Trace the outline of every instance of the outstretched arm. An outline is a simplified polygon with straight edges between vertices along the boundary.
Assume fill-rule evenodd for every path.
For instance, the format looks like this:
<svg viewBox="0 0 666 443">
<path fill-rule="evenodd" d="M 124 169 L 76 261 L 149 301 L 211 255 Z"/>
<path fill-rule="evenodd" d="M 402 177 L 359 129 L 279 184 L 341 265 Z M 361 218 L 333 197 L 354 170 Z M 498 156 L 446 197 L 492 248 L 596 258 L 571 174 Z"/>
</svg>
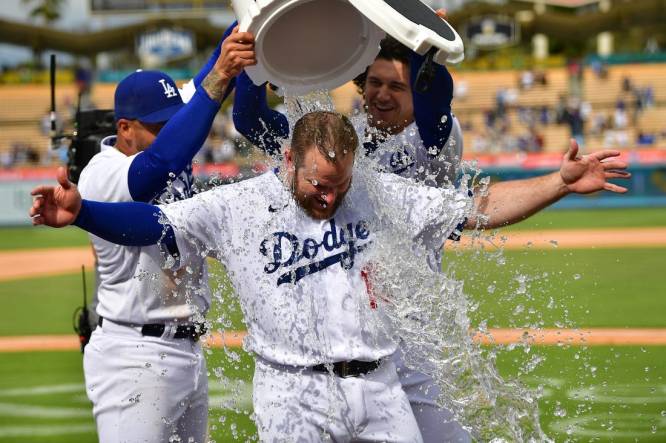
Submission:
<svg viewBox="0 0 666 443">
<path fill-rule="evenodd" d="M 280 155 L 280 139 L 289 138 L 289 126 L 286 116 L 268 107 L 265 85 L 256 86 L 243 70 L 237 80 L 233 111 L 233 119 L 236 129 L 253 144 L 269 155 L 274 157 Z"/>
<path fill-rule="evenodd" d="M 626 171 L 627 163 L 615 158 L 620 155 L 620 151 L 605 150 L 578 157 L 578 144 L 572 139 L 570 149 L 565 155 L 559 171 L 543 176 L 527 179 L 502 182 L 492 185 L 485 196 L 477 195 L 475 199 L 475 205 L 479 216 L 469 218 L 465 226 L 466 229 L 483 228 L 496 228 L 519 222 L 552 204 L 570 193 L 587 194 L 603 190 L 619 193 L 625 193 L 627 189 L 609 182 L 608 179 L 618 178 L 627 179 L 632 175 Z"/>
<path fill-rule="evenodd" d="M 131 196 L 136 201 L 150 201 L 163 189 L 172 174 L 178 175 L 189 165 L 209 134 L 212 123 L 228 88 L 231 83 L 244 67 L 255 64 L 254 41 L 252 34 L 238 32 L 237 26 L 222 45 L 220 54 L 211 70 L 205 77 L 188 104 L 169 120 L 151 146 L 135 157 L 129 169 L 128 184 Z"/>
<path fill-rule="evenodd" d="M 59 186 L 38 186 L 31 193 L 34 197 L 33 205 L 29 212 L 34 225 L 45 225 L 53 227 L 62 227 L 73 224 L 97 236 L 113 243 L 128 246 L 147 246 L 162 243 L 172 255 L 177 255 L 176 237 L 170 225 L 162 223 L 167 219 L 158 207 L 144 203 L 135 202 L 125 203 L 104 203 L 82 200 L 76 186 L 68 181 L 65 167 L 59 167 L 57 175 Z"/>
</svg>

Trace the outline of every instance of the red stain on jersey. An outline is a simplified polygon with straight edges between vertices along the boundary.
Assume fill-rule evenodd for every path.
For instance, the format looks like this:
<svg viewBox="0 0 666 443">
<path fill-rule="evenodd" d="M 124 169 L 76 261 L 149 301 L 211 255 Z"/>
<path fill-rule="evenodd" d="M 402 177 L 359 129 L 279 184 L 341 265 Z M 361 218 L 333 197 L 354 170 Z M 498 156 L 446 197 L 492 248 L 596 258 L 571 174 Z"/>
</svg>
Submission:
<svg viewBox="0 0 666 443">
<path fill-rule="evenodd" d="M 369 296 L 370 305 L 371 309 L 377 309 L 377 298 L 374 293 L 372 283 L 370 278 L 371 272 L 371 266 L 365 266 L 361 271 L 361 275 L 365 283 L 367 292 Z"/>
</svg>

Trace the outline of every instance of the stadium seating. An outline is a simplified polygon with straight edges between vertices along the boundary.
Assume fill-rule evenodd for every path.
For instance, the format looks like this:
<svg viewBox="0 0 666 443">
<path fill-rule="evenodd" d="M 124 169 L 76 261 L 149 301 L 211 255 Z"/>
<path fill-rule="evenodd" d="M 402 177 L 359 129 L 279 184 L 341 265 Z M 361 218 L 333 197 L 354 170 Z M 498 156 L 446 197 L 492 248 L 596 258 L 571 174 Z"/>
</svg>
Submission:
<svg viewBox="0 0 666 443">
<path fill-rule="evenodd" d="M 509 92 L 509 102 L 507 108 L 508 136 L 519 137 L 528 133 L 528 127 L 518 119 L 518 108 L 538 108 L 546 106 L 554 113 L 561 96 L 567 96 L 569 89 L 569 78 L 566 68 L 552 68 L 543 71 L 547 80 L 547 84 L 534 83 L 529 89 L 519 89 L 520 70 L 494 71 L 457 71 L 451 68 L 458 89 L 453 105 L 453 109 L 465 128 L 468 143 L 476 137 L 482 137 L 485 126 L 485 113 L 495 109 L 497 91 L 501 89 Z M 593 113 L 601 113 L 610 118 L 619 99 L 623 99 L 631 113 L 634 101 L 633 95 L 623 90 L 623 78 L 628 77 L 634 87 L 641 88 L 652 87 L 655 105 L 636 115 L 636 120 L 631 116 L 630 125 L 621 136 L 629 140 L 628 146 L 633 146 L 640 131 L 655 135 L 656 146 L 663 146 L 666 127 L 666 80 L 664 64 L 635 64 L 608 67 L 606 78 L 599 78 L 588 68 L 584 69 L 583 99 L 589 103 Z M 41 120 L 47 115 L 50 104 L 50 91 L 48 85 L 0 85 L 0 95 L 2 102 L 0 109 L 0 153 L 9 151 L 15 143 L 29 145 L 43 154 L 49 145 L 48 138 L 41 128 Z M 544 142 L 544 150 L 558 152 L 566 148 L 570 134 L 567 126 L 552 123 L 547 125 L 538 124 L 537 129 Z M 59 116 L 68 120 L 73 114 L 77 100 L 76 86 L 72 83 L 57 86 L 56 99 Z M 343 112 L 350 112 L 354 106 L 359 104 L 359 97 L 353 84 L 349 83 L 331 93 L 337 108 Z M 92 102 L 99 108 L 112 109 L 115 84 L 96 84 L 93 89 Z M 586 138 L 588 149 L 596 149 L 613 143 L 613 134 L 589 134 Z M 590 132 L 591 125 L 588 121 L 585 129 Z"/>
</svg>

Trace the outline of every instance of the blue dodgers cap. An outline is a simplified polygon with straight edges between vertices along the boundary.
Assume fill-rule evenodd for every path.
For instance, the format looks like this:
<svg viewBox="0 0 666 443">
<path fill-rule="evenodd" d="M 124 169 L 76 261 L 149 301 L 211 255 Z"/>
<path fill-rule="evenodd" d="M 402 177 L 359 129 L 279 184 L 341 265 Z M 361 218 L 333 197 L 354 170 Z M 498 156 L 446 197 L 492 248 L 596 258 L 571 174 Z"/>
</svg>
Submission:
<svg viewBox="0 0 666 443">
<path fill-rule="evenodd" d="M 116 121 L 120 119 L 136 120 L 147 123 L 159 123 L 167 121 L 182 108 L 184 104 L 174 81 L 164 72 L 138 70 L 123 79 L 116 87 L 114 102 L 114 109 Z"/>
</svg>

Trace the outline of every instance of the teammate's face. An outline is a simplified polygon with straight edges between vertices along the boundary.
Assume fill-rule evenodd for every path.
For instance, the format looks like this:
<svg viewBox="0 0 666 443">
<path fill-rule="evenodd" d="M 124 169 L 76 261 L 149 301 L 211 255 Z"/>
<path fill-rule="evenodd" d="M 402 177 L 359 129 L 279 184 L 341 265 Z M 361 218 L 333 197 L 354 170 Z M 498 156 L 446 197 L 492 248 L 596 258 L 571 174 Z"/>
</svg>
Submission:
<svg viewBox="0 0 666 443">
<path fill-rule="evenodd" d="M 306 151 L 302 164 L 294 170 L 293 181 L 293 193 L 296 201 L 308 215 L 315 219 L 327 220 L 331 218 L 343 200 L 351 185 L 353 166 L 353 154 L 346 155 L 335 163 L 328 162 L 320 151 L 313 147 Z M 291 170 L 294 165 L 289 151 L 286 156 L 288 166 Z"/>
<path fill-rule="evenodd" d="M 414 121 L 412 92 L 409 79 L 410 77 L 409 66 L 397 60 L 376 59 L 368 70 L 364 91 L 364 97 L 370 125 L 393 134 L 398 133 Z"/>
<path fill-rule="evenodd" d="M 119 139 L 116 145 L 120 149 L 127 155 L 132 155 L 147 149 L 155 140 L 158 134 L 164 125 L 164 123 L 144 123 L 137 120 L 130 120 L 120 119 L 117 126 L 117 131 Z"/>
</svg>

